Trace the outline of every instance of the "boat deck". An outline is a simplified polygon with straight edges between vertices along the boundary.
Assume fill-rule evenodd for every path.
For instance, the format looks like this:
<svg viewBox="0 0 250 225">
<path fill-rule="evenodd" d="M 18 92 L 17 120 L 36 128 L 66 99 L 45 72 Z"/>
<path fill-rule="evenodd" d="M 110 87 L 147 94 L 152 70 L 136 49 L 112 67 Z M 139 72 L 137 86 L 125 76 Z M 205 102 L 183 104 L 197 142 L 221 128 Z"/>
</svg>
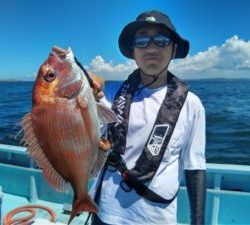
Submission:
<svg viewBox="0 0 250 225">
<path fill-rule="evenodd" d="M 72 190 L 67 194 L 57 192 L 50 188 L 44 179 L 42 172 L 26 154 L 26 149 L 21 147 L 4 145 L 0 144 L 0 181 L 4 194 L 2 201 L 2 217 L 11 210 L 17 207 L 29 204 L 40 204 L 52 208 L 56 214 L 56 221 L 58 224 L 67 224 L 69 217 L 64 211 L 65 206 L 71 206 L 72 198 Z M 221 164 L 207 164 L 207 185 L 206 218 L 206 224 L 211 225 L 223 224 L 230 225 L 237 224 L 243 225 L 250 224 L 250 216 L 249 212 L 250 200 L 250 166 Z M 189 214 L 189 205 L 187 193 L 184 181 L 178 194 L 178 211 L 177 215 L 179 224 L 190 224 Z M 72 225 L 84 224 L 88 214 L 84 212 L 73 220 Z M 47 212 L 39 211 L 37 217 L 49 219 Z M 43 221 L 32 225 L 46 224 L 50 224 Z"/>
<path fill-rule="evenodd" d="M 8 194 L 4 193 L 4 195 L 2 203 L 2 215 L 5 215 L 10 211 L 18 207 L 25 206 L 33 203 L 29 202 L 27 198 L 21 197 L 16 195 Z M 41 200 L 37 200 L 32 204 L 46 206 L 50 208 L 54 211 L 56 215 L 55 219 L 56 225 L 59 224 L 57 225 L 67 224 L 67 223 L 69 219 L 69 215 L 68 213 L 64 213 L 63 204 L 47 201 Z M 36 209 L 36 217 L 32 220 L 36 220 L 39 218 L 43 218 L 43 221 L 39 223 L 45 224 L 49 224 L 50 215 L 49 215 L 47 211 L 38 209 L 37 211 Z M 87 218 L 88 214 L 86 213 L 81 213 L 79 216 L 75 217 L 71 225 L 80 225 L 84 224 Z M 18 216 L 16 217 L 24 216 L 28 215 L 28 213 L 21 213 L 16 215 Z"/>
</svg>

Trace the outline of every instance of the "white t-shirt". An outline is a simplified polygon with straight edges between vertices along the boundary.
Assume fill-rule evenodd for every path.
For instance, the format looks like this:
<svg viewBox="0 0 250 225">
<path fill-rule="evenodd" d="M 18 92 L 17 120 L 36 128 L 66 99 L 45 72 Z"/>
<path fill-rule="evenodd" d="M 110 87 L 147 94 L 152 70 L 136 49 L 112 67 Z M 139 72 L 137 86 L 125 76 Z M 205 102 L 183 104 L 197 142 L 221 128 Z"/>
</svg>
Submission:
<svg viewBox="0 0 250 225">
<path fill-rule="evenodd" d="M 184 176 L 184 170 L 205 169 L 205 114 L 204 109 L 200 100 L 195 94 L 189 92 L 180 114 L 173 133 L 161 163 L 154 177 L 148 187 L 164 198 L 170 199 L 174 196 L 178 189 L 181 181 Z M 129 192 L 125 192 L 120 186 L 121 178 L 119 172 L 113 172 L 106 170 L 102 185 L 101 196 L 99 204 L 99 213 L 98 215 L 103 222 L 114 225 L 136 225 L 177 224 L 176 218 L 177 206 L 176 198 L 171 204 L 154 203 L 140 196 L 133 190 Z M 134 96 L 130 112 L 125 155 L 121 155 L 127 164 L 128 169 L 132 169 L 137 159 L 141 153 L 153 127 L 158 112 L 167 90 L 167 86 L 155 89 L 144 88 L 139 94 Z M 98 177 L 92 187 L 92 193 L 94 193 Z"/>
</svg>

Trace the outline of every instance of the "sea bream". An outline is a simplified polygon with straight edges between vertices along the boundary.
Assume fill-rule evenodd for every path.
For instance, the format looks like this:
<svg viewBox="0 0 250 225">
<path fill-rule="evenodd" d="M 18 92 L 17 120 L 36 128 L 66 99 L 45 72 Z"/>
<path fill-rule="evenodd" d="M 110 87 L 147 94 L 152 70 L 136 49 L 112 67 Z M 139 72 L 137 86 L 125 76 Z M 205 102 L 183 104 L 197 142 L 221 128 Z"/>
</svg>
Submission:
<svg viewBox="0 0 250 225">
<path fill-rule="evenodd" d="M 73 53 L 70 49 L 65 50 L 58 47 L 54 47 L 47 60 L 41 65 L 33 89 L 33 103 L 32 112 L 28 113 L 22 120 L 22 125 L 24 132 L 23 140 L 29 153 L 43 171 L 44 176 L 50 185 L 59 191 L 67 191 L 67 184 L 70 183 L 74 191 L 74 197 L 72 205 L 72 210 L 69 222 L 81 211 L 87 211 L 97 213 L 98 209 L 88 193 L 88 180 L 97 173 L 106 159 L 105 149 L 108 150 L 108 142 L 100 138 L 100 123 L 107 123 L 116 121 L 116 116 L 111 110 L 103 105 L 97 103 L 93 95 L 93 88 L 91 88 L 89 78 L 76 63 Z"/>
</svg>

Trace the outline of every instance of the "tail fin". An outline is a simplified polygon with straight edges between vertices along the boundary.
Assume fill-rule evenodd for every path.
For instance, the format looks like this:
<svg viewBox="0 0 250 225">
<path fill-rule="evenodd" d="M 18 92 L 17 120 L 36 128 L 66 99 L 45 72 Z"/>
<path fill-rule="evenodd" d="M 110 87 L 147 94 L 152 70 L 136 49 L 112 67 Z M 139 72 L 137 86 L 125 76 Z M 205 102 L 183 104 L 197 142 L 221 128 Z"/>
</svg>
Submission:
<svg viewBox="0 0 250 225">
<path fill-rule="evenodd" d="M 83 211 L 85 211 L 93 213 L 97 213 L 98 211 L 98 209 L 96 205 L 92 199 L 88 196 L 87 197 L 81 200 L 75 199 L 74 198 L 73 205 L 69 221 L 68 220 L 68 225 L 69 225 L 77 214 Z"/>
</svg>

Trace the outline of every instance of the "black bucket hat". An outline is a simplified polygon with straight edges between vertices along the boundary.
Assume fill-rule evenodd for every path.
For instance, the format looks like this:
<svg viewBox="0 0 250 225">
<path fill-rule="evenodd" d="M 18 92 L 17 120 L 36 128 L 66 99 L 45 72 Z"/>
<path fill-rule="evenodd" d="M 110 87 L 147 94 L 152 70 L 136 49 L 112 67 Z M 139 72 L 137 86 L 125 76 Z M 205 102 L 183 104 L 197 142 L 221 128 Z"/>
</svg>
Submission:
<svg viewBox="0 0 250 225">
<path fill-rule="evenodd" d="M 152 10 L 154 11 L 145 12 L 139 15 L 136 19 L 136 20 L 130 23 L 126 26 L 124 28 L 121 33 L 119 37 L 119 47 L 121 52 L 124 56 L 129 58 L 133 58 L 133 51 L 132 44 L 136 31 L 146 25 L 150 25 L 154 24 L 162 26 L 168 30 L 177 46 L 176 54 L 174 58 L 185 58 L 187 55 L 189 51 L 189 42 L 181 37 L 176 31 L 176 30 L 169 17 L 161 12 L 160 11 Z"/>
</svg>

